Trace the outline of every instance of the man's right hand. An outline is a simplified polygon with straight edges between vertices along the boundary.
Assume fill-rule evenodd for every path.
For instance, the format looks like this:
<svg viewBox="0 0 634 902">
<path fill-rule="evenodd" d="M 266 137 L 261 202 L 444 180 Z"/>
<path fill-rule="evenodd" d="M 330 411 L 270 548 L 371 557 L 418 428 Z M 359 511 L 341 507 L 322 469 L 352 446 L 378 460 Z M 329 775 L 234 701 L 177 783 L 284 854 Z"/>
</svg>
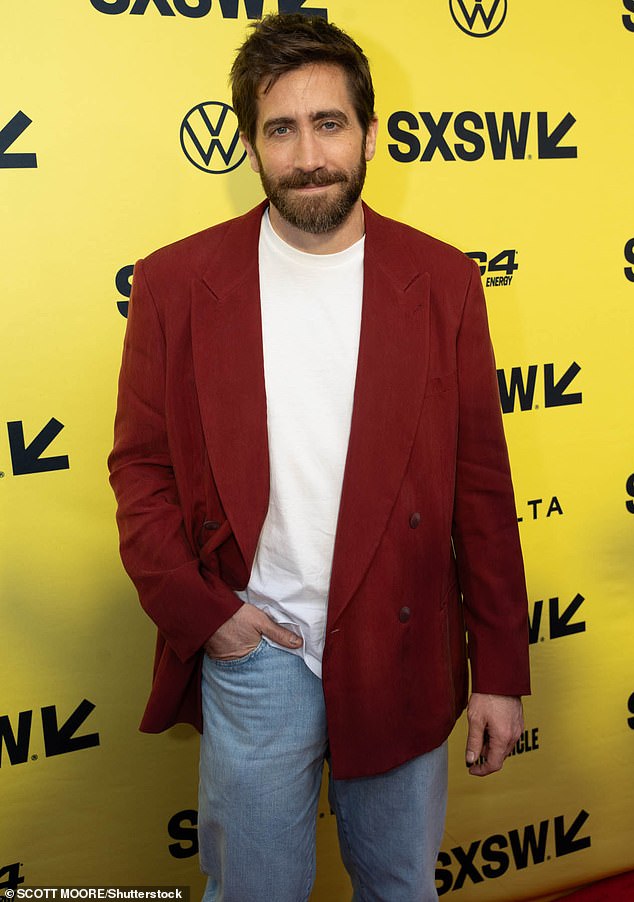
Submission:
<svg viewBox="0 0 634 902">
<path fill-rule="evenodd" d="M 286 648 L 295 649 L 300 647 L 302 643 L 301 637 L 274 622 L 269 616 L 253 605 L 244 602 L 241 608 L 208 639 L 204 646 L 204 650 L 209 657 L 220 660 L 229 660 L 243 657 L 256 648 L 263 636 Z"/>
</svg>

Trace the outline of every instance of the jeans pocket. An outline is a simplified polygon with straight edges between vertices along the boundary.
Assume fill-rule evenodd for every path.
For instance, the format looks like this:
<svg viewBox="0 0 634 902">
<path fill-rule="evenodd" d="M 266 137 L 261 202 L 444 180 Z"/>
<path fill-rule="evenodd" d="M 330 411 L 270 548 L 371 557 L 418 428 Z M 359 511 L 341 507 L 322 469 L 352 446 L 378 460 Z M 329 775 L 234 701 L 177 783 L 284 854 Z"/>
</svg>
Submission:
<svg viewBox="0 0 634 902">
<path fill-rule="evenodd" d="M 237 658 L 223 659 L 214 658 L 208 655 L 207 658 L 213 665 L 220 667 L 238 667 L 252 660 L 262 649 L 266 643 L 266 641 L 262 636 L 257 646 L 246 654 Z"/>
</svg>

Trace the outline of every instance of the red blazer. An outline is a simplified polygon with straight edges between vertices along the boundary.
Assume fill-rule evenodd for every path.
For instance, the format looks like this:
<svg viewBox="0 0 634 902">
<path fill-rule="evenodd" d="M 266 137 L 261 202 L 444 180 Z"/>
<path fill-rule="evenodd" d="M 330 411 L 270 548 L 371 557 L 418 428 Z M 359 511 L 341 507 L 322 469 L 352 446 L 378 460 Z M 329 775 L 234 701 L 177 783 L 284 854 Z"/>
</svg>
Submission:
<svg viewBox="0 0 634 902">
<path fill-rule="evenodd" d="M 466 627 L 473 691 L 513 695 L 529 693 L 526 593 L 516 515 L 482 288 L 477 266 L 456 249 L 364 208 L 366 229 L 363 308 L 353 414 L 334 551 L 323 662 L 323 679 L 333 771 L 340 778 L 380 773 L 443 743 L 467 701 Z M 269 471 L 257 252 L 262 205 L 243 216 L 161 249 L 136 265 L 124 347 L 114 445 L 110 459 L 111 481 L 117 497 L 122 559 L 146 610 L 159 628 L 152 691 L 140 728 L 155 733 L 183 721 L 201 728 L 200 675 L 203 642 L 242 604 L 232 590 L 247 584 L 268 502 Z"/>
</svg>

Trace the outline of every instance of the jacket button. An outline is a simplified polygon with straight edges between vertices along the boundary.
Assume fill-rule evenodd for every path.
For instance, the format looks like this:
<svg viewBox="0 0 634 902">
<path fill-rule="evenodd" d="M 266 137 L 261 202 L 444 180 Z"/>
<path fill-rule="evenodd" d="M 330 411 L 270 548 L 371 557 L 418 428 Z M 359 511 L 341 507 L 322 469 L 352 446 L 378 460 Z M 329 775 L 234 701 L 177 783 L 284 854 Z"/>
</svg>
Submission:
<svg viewBox="0 0 634 902">
<path fill-rule="evenodd" d="M 409 523 L 410 526 L 413 530 L 419 526 L 421 520 L 421 516 L 419 512 L 415 512 L 410 516 Z"/>
<path fill-rule="evenodd" d="M 409 607 L 405 606 L 400 609 L 398 617 L 401 623 L 406 623 L 410 618 L 411 613 Z"/>
<path fill-rule="evenodd" d="M 203 523 L 203 528 L 209 530 L 214 530 L 220 528 L 220 521 L 214 520 L 208 520 Z"/>
</svg>

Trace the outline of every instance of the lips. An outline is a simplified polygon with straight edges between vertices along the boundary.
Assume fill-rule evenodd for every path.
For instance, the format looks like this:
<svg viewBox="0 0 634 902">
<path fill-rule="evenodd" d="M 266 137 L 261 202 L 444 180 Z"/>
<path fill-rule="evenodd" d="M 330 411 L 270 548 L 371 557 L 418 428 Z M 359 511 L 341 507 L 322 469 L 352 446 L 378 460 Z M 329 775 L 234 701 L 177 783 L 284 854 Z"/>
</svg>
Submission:
<svg viewBox="0 0 634 902">
<path fill-rule="evenodd" d="M 344 173 L 337 172 L 335 173 L 326 173 L 320 176 L 318 173 L 304 174 L 300 174 L 280 180 L 279 187 L 286 189 L 301 189 L 326 187 L 335 184 L 348 181 Z"/>
<path fill-rule="evenodd" d="M 309 192 L 323 189 L 335 183 L 333 182 L 323 184 L 315 185 L 310 185 L 302 186 L 290 189 L 288 190 L 292 190 Z"/>
</svg>

